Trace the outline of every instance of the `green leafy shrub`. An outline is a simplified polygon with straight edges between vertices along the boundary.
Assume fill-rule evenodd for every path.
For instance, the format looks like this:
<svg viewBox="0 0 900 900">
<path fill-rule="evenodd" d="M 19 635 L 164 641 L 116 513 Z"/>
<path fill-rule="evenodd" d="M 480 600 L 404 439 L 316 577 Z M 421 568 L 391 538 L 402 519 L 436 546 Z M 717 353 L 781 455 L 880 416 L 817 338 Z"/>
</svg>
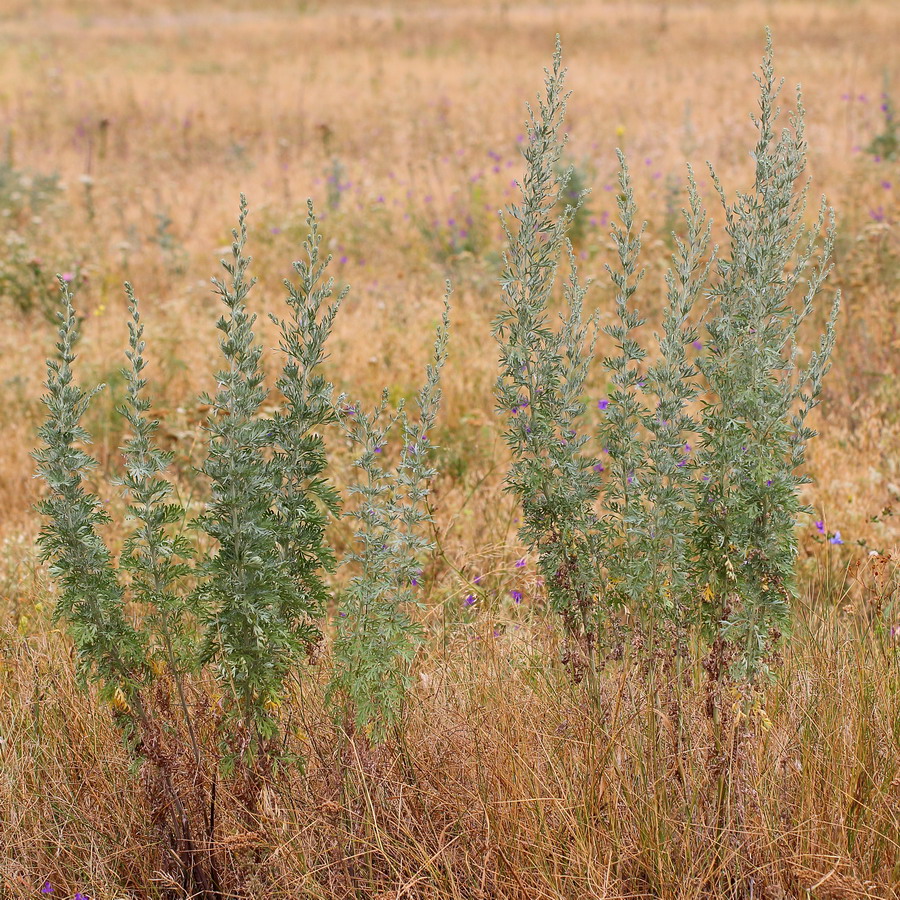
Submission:
<svg viewBox="0 0 900 900">
<path fill-rule="evenodd" d="M 280 703 L 285 678 L 321 636 L 316 624 L 324 591 L 317 571 L 331 561 L 325 548 L 322 519 L 316 516 L 305 529 L 291 514 L 302 509 L 297 476 L 307 469 L 315 480 L 323 465 L 320 443 L 303 441 L 310 427 L 327 424 L 328 414 L 318 403 L 317 410 L 325 416 L 304 417 L 308 400 L 302 386 L 296 384 L 300 367 L 290 350 L 301 351 L 309 326 L 316 327 L 317 307 L 281 326 L 289 361 L 281 380 L 290 393 L 286 409 L 274 422 L 260 415 L 267 393 L 260 363 L 262 351 L 252 332 L 255 319 L 244 302 L 254 282 L 246 277 L 250 261 L 243 253 L 246 240 L 246 203 L 242 200 L 239 229 L 234 235 L 232 262 L 224 264 L 230 279 L 214 283 L 227 311 L 218 322 L 226 367 L 216 374 L 218 392 L 204 401 L 211 407 L 208 419 L 209 451 L 203 471 L 211 487 L 211 497 L 199 523 L 218 549 L 202 563 L 196 601 L 204 635 L 200 663 L 213 663 L 222 684 L 228 686 L 236 704 L 231 711 L 240 726 L 249 730 L 250 747 L 275 736 L 275 723 L 270 711 Z M 289 301 L 293 308 L 308 299 L 292 288 Z M 306 553 L 291 553 L 298 541 L 306 543 Z M 315 230 L 306 245 L 317 250 Z M 293 426 L 301 432 L 293 436 L 284 433 Z M 312 372 L 303 374 L 309 389 Z M 314 493 L 324 495 L 317 484 Z"/>
<path fill-rule="evenodd" d="M 118 409 L 131 433 L 123 447 L 125 470 L 121 480 L 130 526 L 120 557 L 115 560 L 100 532 L 111 519 L 85 481 L 95 462 L 83 447 L 91 440 L 81 421 L 100 386 L 87 393 L 76 384 L 73 371 L 78 326 L 69 285 L 60 278 L 63 305 L 57 359 L 47 360 L 46 419 L 35 459 L 49 491 L 39 507 L 45 517 L 40 547 L 62 589 L 54 615 L 65 622 L 76 648 L 80 678 L 98 685 L 100 699 L 111 704 L 137 755 L 154 766 L 185 889 L 217 897 L 213 824 L 205 818 L 218 760 L 226 774 L 239 766 L 259 790 L 259 775 L 279 761 L 279 711 L 291 675 L 300 675 L 305 660 L 322 638 L 330 593 L 324 578 L 337 562 L 325 535 L 329 519 L 340 512 L 340 497 L 327 472 L 324 430 L 340 423 L 332 385 L 321 373 L 326 343 L 345 292 L 335 297 L 311 203 L 304 259 L 295 263 L 296 283 L 286 281 L 288 317 L 271 317 L 279 329 L 283 366 L 274 386 L 281 401 L 273 416 L 262 413 L 269 396 L 247 297 L 254 284 L 245 253 L 247 206 L 243 197 L 226 278 L 213 282 L 225 310 L 218 323 L 224 365 L 215 375 L 217 390 L 207 398 L 207 457 L 200 471 L 210 495 L 196 520 L 176 501 L 168 469 L 173 456 L 155 445 L 157 427 L 146 392 L 144 330 L 133 289 L 126 283 L 130 314 L 126 401 Z M 422 533 L 430 477 L 428 433 L 434 425 L 440 399 L 439 380 L 447 349 L 447 310 L 413 423 L 401 409 L 391 421 L 400 421 L 403 444 L 396 470 L 388 474 L 372 462 L 385 437 L 375 417 L 360 416 L 346 431 L 361 447 L 360 464 L 371 484 L 355 486 L 367 507 L 359 512 L 362 568 L 348 592 L 335 649 L 335 686 L 353 704 L 357 723 L 377 740 L 396 716 L 406 684 L 403 665 L 409 658 L 417 630 L 403 608 L 414 601 L 410 583 L 429 545 Z M 215 676 L 222 699 L 213 721 L 189 699 L 185 684 L 199 672 Z M 181 776 L 187 754 L 194 774 L 187 784 Z"/>
<path fill-rule="evenodd" d="M 603 361 L 611 391 L 597 403 L 602 416 L 592 453 L 583 393 L 599 329 L 583 312 L 584 294 L 571 253 L 560 328 L 550 325 L 558 268 L 581 197 L 556 212 L 568 194 L 570 171 L 559 171 L 566 98 L 559 43 L 537 112 L 530 111 L 521 204 L 512 206 L 503 280 L 503 306 L 494 326 L 502 365 L 496 400 L 508 423 L 507 439 L 515 458 L 506 483 L 524 507 L 521 536 L 538 554 L 550 602 L 562 616 L 578 666 L 594 669 L 608 652 L 620 652 L 622 623 L 631 623 L 644 641 L 667 644 L 688 625 L 702 625 L 735 676 L 751 680 L 760 672 L 786 624 L 796 550 L 794 531 L 799 514 L 805 446 L 815 433 L 807 424 L 829 365 L 840 298 L 835 298 L 818 346 L 802 365 L 798 342 L 828 273 L 835 226 L 823 202 L 814 227 L 804 225 L 806 187 L 796 188 L 806 166 L 802 103 L 779 137 L 775 132 L 779 86 L 775 81 L 770 43 L 761 70 L 754 187 L 730 204 L 712 171 L 724 207 L 730 253 L 709 253 L 710 226 L 691 172 L 685 236 L 676 238 L 663 315 L 663 332 L 652 351 L 644 337 L 646 323 L 635 302 L 642 275 L 639 265 L 642 235 L 627 166 L 620 153 L 619 223 L 612 228 L 618 263 L 608 269 L 616 295 L 613 321 L 602 329 L 614 348 Z"/>
<path fill-rule="evenodd" d="M 416 587 L 420 584 L 422 557 L 434 547 L 420 532 L 430 518 L 426 503 L 429 492 L 428 484 L 437 472 L 429 465 L 433 449 L 428 435 L 434 427 L 441 399 L 440 375 L 446 361 L 449 332 L 449 287 L 448 283 L 443 319 L 437 333 L 433 361 L 427 368 L 425 382 L 416 399 L 417 421 L 411 420 L 402 404 L 395 415 L 387 414 L 387 392 L 373 412 L 364 411 L 357 405 L 345 408 L 344 431 L 359 453 L 354 463 L 361 476 L 349 489 L 360 501 L 349 514 L 355 520 L 358 549 L 348 558 L 359 567 L 342 599 L 334 647 L 335 665 L 329 690 L 333 702 L 352 726 L 361 728 L 376 741 L 384 738 L 389 727 L 397 723 L 408 682 L 408 669 L 420 631 L 407 612 L 416 603 Z M 398 429 L 401 442 L 397 466 L 391 467 L 384 462 L 391 432 Z"/>
</svg>

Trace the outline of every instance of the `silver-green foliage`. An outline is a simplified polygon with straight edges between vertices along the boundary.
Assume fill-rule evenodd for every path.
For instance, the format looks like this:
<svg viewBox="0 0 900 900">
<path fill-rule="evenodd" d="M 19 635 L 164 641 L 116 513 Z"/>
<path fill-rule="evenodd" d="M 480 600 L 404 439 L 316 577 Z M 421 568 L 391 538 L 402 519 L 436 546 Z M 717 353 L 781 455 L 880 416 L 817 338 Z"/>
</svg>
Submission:
<svg viewBox="0 0 900 900">
<path fill-rule="evenodd" d="M 63 590 L 55 613 L 67 622 L 78 652 L 82 674 L 99 682 L 102 696 L 142 718 L 142 688 L 166 670 L 174 678 L 195 754 L 199 754 L 182 683 L 188 671 L 210 664 L 222 687 L 226 711 L 243 752 L 264 752 L 277 727 L 274 713 L 284 692 L 286 679 L 318 640 L 327 597 L 323 574 L 334 566 L 334 557 L 324 538 L 328 516 L 338 511 L 338 495 L 327 478 L 322 429 L 336 420 L 331 386 L 319 371 L 340 298 L 329 304 L 334 283 L 323 279 L 328 260 L 319 260 L 320 235 L 310 206 L 306 261 L 295 263 L 299 284 L 287 284 L 290 316 L 279 324 L 284 364 L 276 385 L 285 400 L 273 418 L 262 414 L 266 394 L 260 347 L 253 333 L 255 317 L 247 308 L 249 258 L 245 256 L 247 206 L 244 198 L 225 279 L 213 282 L 226 310 L 218 323 L 225 366 L 216 375 L 217 391 L 208 399 L 208 454 L 202 470 L 211 491 L 204 511 L 186 532 L 187 511 L 173 499 L 173 485 L 167 473 L 172 456 L 158 448 L 146 390 L 143 327 L 131 285 L 126 285 L 130 308 L 126 403 L 119 409 L 132 432 L 123 449 L 126 470 L 121 482 L 132 527 L 116 564 L 98 529 L 110 521 L 97 496 L 84 487 L 85 475 L 96 463 L 80 446 L 91 439 L 80 423 L 93 395 L 76 386 L 72 369 L 78 327 L 68 286 L 60 281 L 64 307 L 57 358 L 48 361 L 47 420 L 40 432 L 44 445 L 34 455 L 49 490 L 39 509 L 47 516 L 40 541 Z M 128 616 L 127 603 L 144 615 Z"/>
<path fill-rule="evenodd" d="M 239 229 L 233 234 L 232 261 L 223 263 L 230 279 L 214 282 L 227 311 L 218 322 L 226 367 L 217 373 L 218 392 L 204 400 L 211 406 L 207 426 L 209 445 L 203 472 L 211 486 L 211 496 L 199 525 L 215 542 L 217 551 L 204 561 L 196 605 L 206 632 L 200 661 L 214 663 L 219 679 L 230 687 L 237 700 L 235 713 L 264 739 L 274 735 L 274 722 L 268 711 L 279 703 L 286 675 L 319 636 L 317 622 L 324 588 L 313 573 L 330 559 L 322 544 L 322 523 L 318 516 L 304 522 L 292 514 L 301 513 L 305 504 L 297 495 L 297 486 L 305 481 L 303 450 L 311 455 L 307 464 L 314 475 L 320 467 L 321 448 L 315 442 L 303 447 L 304 432 L 287 435 L 291 422 L 307 425 L 297 403 L 305 403 L 297 362 L 290 351 L 302 352 L 302 346 L 289 347 L 289 368 L 282 377 L 286 387 L 295 389 L 287 411 L 274 422 L 260 414 L 267 395 L 261 361 L 262 350 L 252 331 L 256 316 L 249 312 L 245 300 L 254 282 L 246 277 L 250 259 L 244 256 L 247 207 L 242 197 Z M 315 541 L 311 560 L 308 543 Z"/>
<path fill-rule="evenodd" d="M 80 445 L 90 443 L 90 436 L 80 423 L 92 399 L 102 386 L 86 393 L 74 380 L 75 344 L 78 337 L 77 322 L 68 285 L 59 278 L 63 310 L 60 316 L 58 358 L 47 361 L 46 393 L 43 399 L 48 417 L 38 433 L 44 445 L 34 453 L 39 473 L 50 489 L 38 508 L 45 518 L 39 539 L 43 557 L 51 561 L 51 572 L 62 590 L 53 614 L 67 623 L 77 654 L 79 677 L 99 682 L 101 698 L 110 702 L 117 697 L 124 706 L 135 696 L 146 676 L 144 636 L 134 627 L 126 613 L 124 595 L 110 553 L 98 530 L 111 520 L 98 497 L 84 486 L 85 476 L 97 463 Z"/>
<path fill-rule="evenodd" d="M 822 200 L 815 225 L 804 225 L 808 185 L 795 189 L 807 165 L 800 91 L 791 126 L 776 134 L 780 85 L 775 79 L 770 42 L 760 75 L 760 115 L 753 118 L 757 131 L 754 186 L 729 205 L 717 176 L 712 175 L 725 211 L 731 255 L 718 259 L 718 276 L 711 286 L 714 304 L 708 324 L 710 347 L 698 364 L 713 398 L 705 404 L 700 422 L 702 437 L 698 461 L 706 476 L 698 505 L 697 575 L 709 585 L 707 621 L 740 647 L 739 666 L 745 675 L 762 665 L 771 630 L 786 625 L 796 549 L 794 526 L 802 510 L 798 489 L 810 479 L 801 472 L 808 440 L 815 435 L 806 420 L 816 404 L 834 344 L 839 298 L 836 294 L 817 349 L 811 352 L 805 366 L 800 363 L 800 327 L 817 309 L 815 301 L 828 274 L 835 233 L 834 216 Z"/>
<path fill-rule="evenodd" d="M 502 279 L 503 307 L 495 322 L 494 333 L 500 345 L 502 376 L 497 385 L 498 406 L 509 416 L 506 438 L 515 458 L 506 483 L 523 504 L 522 539 L 538 550 L 550 600 L 572 632 L 591 637 L 602 570 L 594 563 L 600 552 L 595 507 L 601 482 L 593 469 L 600 463 L 585 452 L 588 436 L 576 430 L 585 412 L 584 387 L 594 346 L 590 322 L 583 321 L 584 286 L 579 283 L 570 247 L 570 278 L 564 290 L 568 308 L 559 329 L 552 328 L 550 302 L 567 230 L 576 211 L 570 204 L 558 215 L 554 212 L 565 196 L 570 173 L 558 165 L 564 147 L 557 134 L 566 109 L 558 45 L 552 72 L 547 72 L 546 97 L 536 112 L 529 108 L 521 205 L 511 205 L 508 212 L 516 227 L 502 219 L 508 242 Z"/>
<path fill-rule="evenodd" d="M 507 228 L 508 249 L 502 282 L 503 306 L 494 326 L 502 357 L 496 399 L 508 422 L 507 440 L 515 456 L 506 484 L 523 504 L 522 538 L 537 551 L 551 604 L 562 614 L 567 629 L 594 657 L 613 611 L 626 611 L 654 641 L 663 622 L 681 628 L 694 622 L 737 647 L 733 674 L 750 678 L 765 668 L 767 652 L 786 624 L 796 549 L 794 530 L 799 514 L 805 446 L 814 433 L 806 421 L 817 402 L 833 346 L 839 298 L 834 299 L 817 348 L 801 366 L 798 341 L 828 272 L 835 227 L 827 227 L 824 201 L 815 226 L 804 226 L 806 187 L 796 187 L 805 167 L 802 103 L 781 136 L 775 135 L 777 93 L 770 41 L 762 67 L 754 186 L 730 205 L 713 173 L 725 210 L 730 253 L 725 257 L 709 251 L 711 227 L 690 172 L 684 237 L 676 237 L 673 266 L 667 274 L 662 336 L 657 335 L 652 359 L 635 299 L 642 275 L 639 265 L 642 235 L 627 165 L 620 154 L 619 222 L 612 234 L 618 260 L 609 270 L 615 293 L 613 321 L 602 329 L 614 347 L 603 363 L 611 387 L 596 434 L 599 452 L 591 453 L 582 392 L 594 351 L 583 317 L 583 295 L 573 261 L 564 293 L 566 311 L 558 328 L 550 327 L 555 282 L 574 208 L 554 214 L 569 177 L 556 169 L 564 143 L 560 133 L 566 100 L 559 42 L 537 113 L 530 111 L 521 204 L 509 208 L 518 228 Z"/>
<path fill-rule="evenodd" d="M 437 474 L 431 464 L 432 446 L 429 435 L 435 424 L 441 398 L 440 378 L 447 356 L 449 329 L 449 287 L 448 283 L 442 322 L 437 331 L 433 362 L 427 366 L 425 383 L 416 397 L 417 418 L 411 419 L 402 405 L 394 415 L 388 414 L 386 393 L 373 411 L 367 413 L 358 405 L 345 407 L 344 432 L 359 452 L 354 464 L 361 476 L 349 489 L 359 500 L 348 514 L 356 523 L 357 550 L 347 558 L 358 567 L 342 598 L 334 645 L 334 667 L 328 693 L 337 710 L 375 741 L 383 740 L 389 728 L 397 723 L 409 684 L 409 668 L 422 630 L 409 614 L 418 603 L 415 588 L 420 579 L 423 557 L 433 546 L 422 532 L 431 519 L 427 504 L 430 480 Z M 385 462 L 392 430 L 398 430 L 401 442 L 396 467 Z"/>
</svg>

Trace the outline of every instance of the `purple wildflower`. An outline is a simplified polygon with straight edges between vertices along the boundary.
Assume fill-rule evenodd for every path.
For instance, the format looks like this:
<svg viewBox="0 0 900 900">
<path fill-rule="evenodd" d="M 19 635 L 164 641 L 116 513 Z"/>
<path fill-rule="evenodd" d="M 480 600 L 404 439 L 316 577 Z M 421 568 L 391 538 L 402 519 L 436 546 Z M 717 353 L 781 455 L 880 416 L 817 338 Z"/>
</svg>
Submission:
<svg viewBox="0 0 900 900">
<path fill-rule="evenodd" d="M 464 602 L 465 606 L 471 606 L 475 604 L 477 598 L 474 594 L 470 594 L 465 597 Z"/>
<path fill-rule="evenodd" d="M 833 535 L 829 540 L 829 543 L 836 545 L 841 545 L 844 543 L 841 537 L 840 531 L 836 531 Z"/>
<path fill-rule="evenodd" d="M 598 409 L 602 410 L 606 410 L 609 405 L 609 399 L 603 399 L 598 401 L 597 405 Z"/>
<path fill-rule="evenodd" d="M 43 884 L 40 890 L 41 894 L 50 894 L 53 892 L 53 888 L 49 880 L 46 880 Z"/>
<path fill-rule="evenodd" d="M 703 345 L 701 341 L 700 340 L 696 340 L 692 342 L 692 346 L 697 350 L 701 350 L 703 349 Z"/>
<path fill-rule="evenodd" d="M 515 562 L 515 567 L 517 568 L 521 568 L 525 566 L 526 564 L 526 558 L 521 558 Z"/>
<path fill-rule="evenodd" d="M 477 585 L 480 585 L 483 577 L 482 575 L 478 575 L 473 579 L 473 583 Z"/>
<path fill-rule="evenodd" d="M 818 520 L 814 523 L 816 528 L 820 533 L 825 534 L 825 527 L 824 520 Z"/>
<path fill-rule="evenodd" d="M 509 592 L 511 596 L 515 603 L 520 603 L 523 597 L 522 592 L 516 589 L 514 589 Z"/>
<path fill-rule="evenodd" d="M 593 471 L 599 473 L 605 471 L 605 469 L 603 465 L 598 463 L 593 466 Z"/>
</svg>

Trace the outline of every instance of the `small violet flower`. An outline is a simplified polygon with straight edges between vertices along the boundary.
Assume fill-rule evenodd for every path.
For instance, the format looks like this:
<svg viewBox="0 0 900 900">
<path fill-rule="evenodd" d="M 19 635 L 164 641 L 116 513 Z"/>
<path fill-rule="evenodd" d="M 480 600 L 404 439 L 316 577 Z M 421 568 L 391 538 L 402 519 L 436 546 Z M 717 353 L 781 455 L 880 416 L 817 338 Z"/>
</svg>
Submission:
<svg viewBox="0 0 900 900">
<path fill-rule="evenodd" d="M 50 894 L 53 892 L 53 888 L 49 880 L 46 880 L 39 891 L 43 894 Z"/>
<path fill-rule="evenodd" d="M 521 558 L 515 562 L 515 567 L 518 568 L 523 568 L 526 564 L 526 558 Z"/>
<path fill-rule="evenodd" d="M 515 603 L 520 603 L 523 597 L 523 595 L 521 591 L 514 589 L 509 592 L 511 596 Z"/>
<path fill-rule="evenodd" d="M 475 604 L 477 598 L 472 594 L 470 594 L 465 597 L 464 602 L 465 606 L 469 607 Z"/>
<path fill-rule="evenodd" d="M 609 399 L 603 399 L 598 402 L 597 407 L 601 410 L 606 410 L 609 405 Z"/>
<path fill-rule="evenodd" d="M 836 545 L 841 545 L 844 543 L 841 537 L 840 531 L 836 531 L 833 536 L 829 539 L 829 543 Z"/>
<path fill-rule="evenodd" d="M 818 520 L 814 523 L 816 528 L 820 533 L 825 534 L 825 529 L 824 520 Z"/>
</svg>

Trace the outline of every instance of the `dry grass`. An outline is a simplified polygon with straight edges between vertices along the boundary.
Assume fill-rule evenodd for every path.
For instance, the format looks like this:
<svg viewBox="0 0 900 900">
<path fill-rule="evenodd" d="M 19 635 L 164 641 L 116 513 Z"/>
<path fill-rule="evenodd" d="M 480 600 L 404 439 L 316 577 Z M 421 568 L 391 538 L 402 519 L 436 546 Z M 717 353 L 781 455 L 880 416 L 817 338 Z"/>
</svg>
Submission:
<svg viewBox="0 0 900 900">
<path fill-rule="evenodd" d="M 552 663 L 552 639 L 535 628 L 505 628 L 499 637 L 479 626 L 421 662 L 402 742 L 376 750 L 341 737 L 324 714 L 313 686 L 293 705 L 289 747 L 307 761 L 270 779 L 261 796 L 248 801 L 240 783 L 220 786 L 218 827 L 208 850 L 217 855 L 231 889 L 245 896 L 458 898 L 799 897 L 817 883 L 811 896 L 829 900 L 892 898 L 900 866 L 900 776 L 896 729 L 900 711 L 900 674 L 888 648 L 848 620 L 807 610 L 801 616 L 780 682 L 763 693 L 759 712 L 746 720 L 730 714 L 720 732 L 705 715 L 705 677 L 699 665 L 677 682 L 665 660 L 623 663 L 592 696 Z M 142 781 L 128 776 L 128 761 L 108 714 L 75 689 L 59 636 L 44 633 L 4 639 L 3 774 L 0 799 L 5 819 L 3 873 L 10 896 L 30 896 L 45 877 L 62 893 L 90 889 L 92 896 L 153 896 L 174 883 Z"/>
<path fill-rule="evenodd" d="M 436 511 L 440 551 L 429 571 L 429 648 L 416 663 L 419 680 L 402 739 L 375 753 L 335 733 L 313 685 L 289 708 L 291 743 L 307 766 L 284 772 L 249 805 L 237 785 L 221 785 L 215 847 L 232 887 L 250 896 L 420 898 L 745 897 L 890 898 L 900 878 L 900 670 L 896 647 L 871 625 L 896 595 L 890 564 L 880 559 L 846 575 L 857 541 L 888 551 L 898 543 L 898 522 L 880 513 L 900 497 L 898 375 L 899 165 L 861 152 L 879 129 L 883 71 L 894 68 L 900 9 L 892 2 L 471 3 L 196 3 L 188 14 L 172 2 L 20 2 L 0 10 L 0 119 L 15 167 L 62 175 L 66 188 L 40 224 L 15 226 L 48 269 L 86 274 L 78 301 L 87 318 L 80 356 L 86 376 L 116 382 L 125 335 L 121 283 L 127 275 L 144 301 L 153 381 L 187 490 L 199 414 L 192 398 L 208 387 L 215 356 L 215 306 L 207 282 L 236 215 L 238 191 L 249 195 L 258 309 L 274 309 L 300 237 L 306 195 L 316 198 L 339 278 L 355 286 L 337 326 L 330 367 L 337 384 L 371 399 L 384 383 L 399 397 L 417 384 L 448 273 L 456 283 L 453 345 L 447 375 Z M 499 487 L 506 458 L 491 406 L 496 357 L 488 336 L 497 301 L 498 206 L 512 200 L 524 99 L 534 96 L 558 30 L 571 73 L 570 158 L 592 179 L 591 222 L 578 248 L 586 274 L 603 274 L 616 145 L 632 158 L 641 213 L 649 220 L 647 309 L 659 302 L 668 231 L 685 161 L 713 160 L 728 187 L 747 183 L 754 85 L 749 76 L 761 55 L 765 23 L 775 31 L 777 69 L 805 88 L 813 183 L 839 209 L 842 225 L 834 280 L 846 291 L 839 345 L 811 456 L 811 502 L 847 542 L 841 549 L 803 538 L 803 597 L 781 679 L 764 691 L 756 718 L 715 727 L 706 716 L 702 670 L 674 679 L 665 662 L 622 662 L 593 694 L 557 670 L 553 635 L 532 587 L 515 569 L 514 509 Z M 44 316 L 4 304 L 0 350 L 0 850 L 0 897 L 33 896 L 48 878 L 56 896 L 151 897 L 167 892 L 166 863 L 145 783 L 132 776 L 110 716 L 75 686 L 68 644 L 48 623 L 49 589 L 33 558 L 35 484 L 28 454 L 40 413 L 41 367 L 54 338 Z M 106 398 L 91 413 L 102 465 L 114 467 L 121 433 Z M 476 609 L 460 609 L 470 578 L 492 572 Z M 507 594 L 515 574 L 531 602 L 511 609 Z M 329 208 L 327 180 L 338 160 L 343 191 Z M 610 293 L 600 284 L 592 299 L 603 310 Z"/>
</svg>

